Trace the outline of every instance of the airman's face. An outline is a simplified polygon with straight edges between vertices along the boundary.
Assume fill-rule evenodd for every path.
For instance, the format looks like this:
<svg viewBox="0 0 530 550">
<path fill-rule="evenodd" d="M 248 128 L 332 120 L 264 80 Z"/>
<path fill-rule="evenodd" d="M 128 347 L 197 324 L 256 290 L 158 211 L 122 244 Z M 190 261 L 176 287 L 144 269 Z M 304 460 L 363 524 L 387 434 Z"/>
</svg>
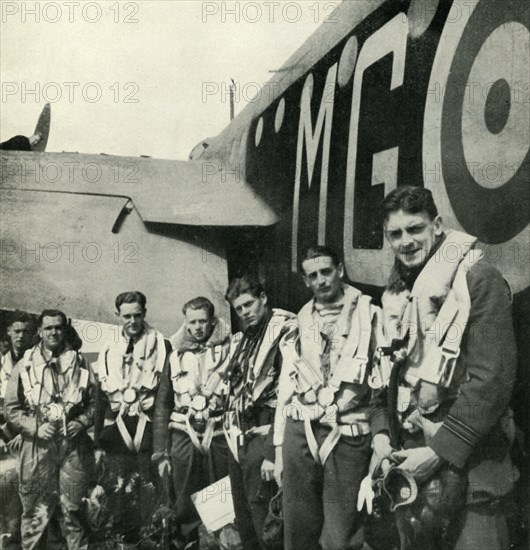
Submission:
<svg viewBox="0 0 530 550">
<path fill-rule="evenodd" d="M 336 301 L 340 298 L 342 291 L 342 279 L 344 272 L 343 264 L 336 266 L 331 258 L 327 256 L 321 256 L 319 257 L 305 260 L 302 265 L 304 281 L 307 287 L 311 289 L 317 302 L 324 304 L 327 303 L 332 303 Z"/>
<path fill-rule="evenodd" d="M 65 338 L 65 327 L 61 316 L 50 316 L 52 317 L 45 316 L 39 329 L 39 334 L 42 340 L 42 343 L 45 349 L 52 352 L 58 350 L 63 346 Z"/>
<path fill-rule="evenodd" d="M 7 332 L 11 342 L 11 347 L 15 354 L 19 355 L 29 347 L 31 338 L 29 323 L 23 322 L 14 322 L 9 328 Z"/>
<path fill-rule="evenodd" d="M 125 303 L 120 306 L 120 310 L 116 313 L 123 327 L 123 330 L 126 336 L 131 337 L 139 336 L 142 332 L 146 311 L 139 303 Z"/>
<path fill-rule="evenodd" d="M 232 301 L 232 306 L 245 327 L 250 326 L 256 326 L 265 316 L 267 312 L 267 297 L 265 293 L 262 293 L 258 298 L 249 293 L 243 293 Z"/>
<path fill-rule="evenodd" d="M 425 213 L 410 214 L 400 210 L 390 214 L 385 224 L 385 234 L 396 258 L 400 260 L 405 266 L 410 268 L 420 266 L 425 262 L 434 246 L 437 236 L 442 234 L 441 218 L 438 216 L 433 220 Z"/>
<path fill-rule="evenodd" d="M 192 309 L 190 308 L 186 310 L 185 318 L 186 326 L 189 333 L 194 340 L 199 343 L 203 343 L 207 341 L 211 335 L 214 323 L 207 313 L 204 309 Z"/>
</svg>

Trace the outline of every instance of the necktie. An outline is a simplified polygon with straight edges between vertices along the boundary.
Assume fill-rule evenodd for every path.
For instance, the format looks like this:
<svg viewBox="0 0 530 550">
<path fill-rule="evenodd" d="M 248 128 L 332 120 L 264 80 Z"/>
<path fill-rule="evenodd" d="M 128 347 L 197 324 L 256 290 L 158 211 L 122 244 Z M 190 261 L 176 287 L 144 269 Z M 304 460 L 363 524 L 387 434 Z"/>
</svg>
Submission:
<svg viewBox="0 0 530 550">
<path fill-rule="evenodd" d="M 134 341 L 131 337 L 131 339 L 129 339 L 128 345 L 125 354 L 128 355 L 132 355 L 134 348 Z"/>
<path fill-rule="evenodd" d="M 122 367 L 122 377 L 124 381 L 128 380 L 130 372 L 130 367 L 133 360 L 134 342 L 132 338 L 130 338 L 128 344 L 126 351 L 124 355 Z"/>
</svg>

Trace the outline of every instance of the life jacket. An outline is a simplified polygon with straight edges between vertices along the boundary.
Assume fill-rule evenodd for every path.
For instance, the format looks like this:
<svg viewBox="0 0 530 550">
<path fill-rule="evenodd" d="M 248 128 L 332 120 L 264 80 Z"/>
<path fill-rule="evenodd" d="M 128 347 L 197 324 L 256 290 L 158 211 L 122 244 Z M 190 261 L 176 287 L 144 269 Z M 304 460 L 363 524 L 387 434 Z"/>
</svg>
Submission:
<svg viewBox="0 0 530 550">
<path fill-rule="evenodd" d="M 282 352 L 290 367 L 290 375 L 299 401 L 305 405 L 320 405 L 321 413 L 328 406 L 336 404 L 339 412 L 343 412 L 346 408 L 354 408 L 367 393 L 365 383 L 369 358 L 369 352 L 372 335 L 372 323 L 376 309 L 371 303 L 371 298 L 352 287 L 345 285 L 344 290 L 346 302 L 336 323 L 338 330 L 337 336 L 339 340 L 334 353 L 330 353 L 330 376 L 326 385 L 324 380 L 321 367 L 321 357 L 324 341 L 319 331 L 314 329 L 315 322 L 312 315 L 313 301 L 306 304 L 298 315 L 298 325 L 291 330 L 281 343 Z"/>
<path fill-rule="evenodd" d="M 233 387 L 230 382 L 230 370 L 232 362 L 236 360 L 245 336 L 241 331 L 232 337 L 228 367 L 225 376 L 229 385 L 229 402 L 224 421 L 224 429 L 227 442 L 236 461 L 238 460 L 238 446 L 241 436 L 250 435 L 265 435 L 270 431 L 271 423 L 252 427 L 247 430 L 242 429 L 240 418 L 244 412 L 259 402 L 260 406 L 275 408 L 277 404 L 277 390 L 273 399 L 263 402 L 263 393 L 270 387 L 274 379 L 278 374 L 271 366 L 281 340 L 295 319 L 295 314 L 278 308 L 273 308 L 271 312 L 271 317 L 264 328 L 265 332 L 255 355 L 251 360 L 251 364 L 247 375 L 253 379 L 249 395 L 242 391 L 242 387 Z M 243 380 L 239 386 L 243 386 L 248 382 Z"/>
<path fill-rule="evenodd" d="M 56 421 L 62 418 L 65 419 L 72 407 L 80 403 L 87 388 L 89 379 L 89 373 L 83 356 L 68 345 L 58 357 L 48 357 L 39 344 L 26 351 L 21 361 L 20 376 L 26 401 L 31 410 L 40 414 L 43 421 Z"/>
<path fill-rule="evenodd" d="M 225 321 L 218 319 L 209 340 L 203 345 L 199 346 L 189 340 L 185 324 L 171 340 L 176 348 L 170 356 L 170 374 L 174 397 L 174 411 L 171 416 L 170 428 L 187 432 L 194 445 L 201 451 L 207 451 L 214 436 L 221 434 L 222 430 L 215 430 L 221 426 L 223 406 L 222 396 L 226 391 L 223 375 L 229 353 L 230 343 L 230 329 Z"/>
<path fill-rule="evenodd" d="M 179 330 L 180 337 L 175 338 L 174 343 L 177 347 L 170 356 L 170 372 L 175 401 L 175 409 L 192 406 L 193 399 L 201 394 L 205 399 L 206 407 L 210 398 L 215 392 L 218 396 L 223 389 L 222 373 L 218 371 L 220 366 L 226 363 L 230 347 L 230 330 L 225 321 L 219 318 L 208 341 L 202 346 L 188 346 L 185 337 L 186 329 L 185 325 Z M 200 410 L 206 408 L 201 406 Z"/>
<path fill-rule="evenodd" d="M 449 231 L 440 247 L 428 261 L 417 278 L 411 291 L 403 297 L 407 301 L 400 324 L 400 337 L 407 342 L 406 359 L 398 391 L 398 412 L 404 414 L 418 408 L 423 415 L 434 412 L 444 400 L 448 399 L 463 380 L 464 372 L 458 368 L 461 342 L 469 316 L 471 303 L 466 278 L 467 272 L 482 256 L 481 252 L 473 248 L 477 239 L 460 231 Z"/>
<path fill-rule="evenodd" d="M 11 351 L 10 350 L 4 355 L 0 355 L 0 400 L 5 398 L 6 389 L 14 367 L 14 364 Z"/>
<path fill-rule="evenodd" d="M 294 395 L 284 412 L 287 416 L 304 421 L 309 447 L 316 461 L 323 464 L 343 434 L 355 436 L 369 434 L 368 413 L 366 404 L 370 390 L 367 382 L 369 371 L 371 343 L 379 331 L 373 332 L 373 325 L 379 323 L 376 318 L 377 308 L 371 304 L 371 298 L 351 286 L 343 285 L 345 302 L 336 322 L 338 329 L 333 337 L 339 338 L 337 344 L 329 355 L 330 367 L 328 381 L 324 380 L 321 358 L 325 341 L 315 324 L 313 313 L 313 300 L 304 306 L 298 314 L 298 325 L 291 330 L 282 341 L 281 349 L 294 390 Z M 332 430 L 319 450 L 311 426 L 313 421 L 332 426 Z"/>
<path fill-rule="evenodd" d="M 132 354 L 127 354 L 128 341 L 121 337 L 119 342 L 108 343 L 98 358 L 97 369 L 98 377 L 101 388 L 107 395 L 110 407 L 114 413 L 118 413 L 115 421 L 127 447 L 131 450 L 139 450 L 145 429 L 146 423 L 150 421 L 149 415 L 153 410 L 157 390 L 166 359 L 166 351 L 163 334 L 144 323 L 144 330 L 141 336 L 134 346 Z M 122 419 L 125 416 L 138 416 L 139 420 L 134 440 L 129 434 Z M 127 372 L 124 379 L 124 367 Z"/>
<path fill-rule="evenodd" d="M 291 313 L 281 309 L 273 309 L 271 317 L 265 330 L 265 334 L 254 358 L 249 373 L 253 380 L 251 392 L 251 404 L 256 403 L 270 383 L 276 373 L 270 371 L 266 371 L 273 354 L 275 354 L 279 343 L 286 329 L 293 320 L 295 316 Z M 239 345 L 244 336 L 241 332 L 234 335 L 231 345 L 231 359 L 238 350 Z M 232 403 L 232 408 L 238 405 L 234 403 L 239 400 L 236 396 Z"/>
</svg>

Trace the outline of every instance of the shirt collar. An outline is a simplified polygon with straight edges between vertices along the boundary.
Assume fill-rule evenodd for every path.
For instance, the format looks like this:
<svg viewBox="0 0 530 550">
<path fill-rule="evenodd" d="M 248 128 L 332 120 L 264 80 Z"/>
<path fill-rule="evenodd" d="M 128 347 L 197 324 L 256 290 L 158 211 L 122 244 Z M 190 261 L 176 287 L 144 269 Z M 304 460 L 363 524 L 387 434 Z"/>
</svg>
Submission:
<svg viewBox="0 0 530 550">
<path fill-rule="evenodd" d="M 124 340 L 127 344 L 132 339 L 133 343 L 135 344 L 142 339 L 142 338 L 146 333 L 149 327 L 149 325 L 144 321 L 142 325 L 142 330 L 139 334 L 132 337 L 131 337 L 125 333 L 123 325 L 121 328 L 121 333 Z"/>
<path fill-rule="evenodd" d="M 345 304 L 346 303 L 347 285 L 342 283 L 341 287 L 343 291 L 342 296 L 336 301 L 332 303 L 326 304 L 319 304 L 314 296 L 312 302 L 312 313 L 324 311 L 334 311 L 340 312 Z"/>
<path fill-rule="evenodd" d="M 54 355 L 53 352 L 45 348 L 41 343 L 39 346 L 41 354 L 45 361 L 49 363 L 53 362 L 53 358 L 54 359 L 58 360 L 64 353 L 73 349 L 69 342 L 65 341 L 64 345 L 58 355 Z"/>
</svg>

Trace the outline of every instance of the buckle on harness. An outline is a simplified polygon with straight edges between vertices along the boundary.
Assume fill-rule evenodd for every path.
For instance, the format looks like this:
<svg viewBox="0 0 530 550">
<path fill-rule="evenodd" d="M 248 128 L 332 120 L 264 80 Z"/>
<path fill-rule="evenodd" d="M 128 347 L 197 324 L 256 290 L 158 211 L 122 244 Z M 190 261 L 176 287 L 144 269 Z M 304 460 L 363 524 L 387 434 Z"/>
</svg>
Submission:
<svg viewBox="0 0 530 550">
<path fill-rule="evenodd" d="M 453 376 L 454 371 L 456 367 L 456 362 L 460 354 L 460 348 L 457 348 L 456 350 L 442 346 L 441 353 L 440 363 L 438 369 L 438 373 L 440 377 L 440 384 L 444 386 L 449 386 Z"/>
<path fill-rule="evenodd" d="M 355 367 L 354 371 L 356 374 L 355 378 L 351 382 L 353 383 L 362 384 L 364 380 L 365 376 L 366 368 L 369 360 L 367 356 L 356 356 L 353 360 Z"/>
</svg>

